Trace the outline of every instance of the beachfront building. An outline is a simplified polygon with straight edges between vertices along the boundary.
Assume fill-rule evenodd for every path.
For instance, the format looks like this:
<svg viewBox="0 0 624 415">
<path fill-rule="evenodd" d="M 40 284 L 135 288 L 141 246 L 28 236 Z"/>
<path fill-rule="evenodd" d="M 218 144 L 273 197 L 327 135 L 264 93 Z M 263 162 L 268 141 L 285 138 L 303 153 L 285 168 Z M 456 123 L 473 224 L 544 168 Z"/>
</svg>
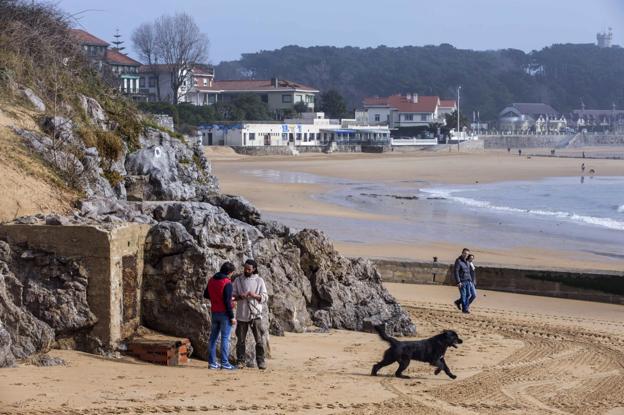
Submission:
<svg viewBox="0 0 624 415">
<path fill-rule="evenodd" d="M 370 124 L 387 125 L 392 129 L 411 127 L 427 127 L 432 123 L 442 122 L 439 110 L 441 101 L 438 96 L 420 96 L 415 93 L 411 93 L 404 95 L 394 95 L 387 97 L 369 97 L 364 99 L 363 105 L 368 115 L 368 121 Z M 445 106 L 444 111 L 448 110 Z"/>
<path fill-rule="evenodd" d="M 139 93 L 139 70 L 141 63 L 120 52 L 117 48 L 110 48 L 109 43 L 81 29 L 71 29 L 70 34 L 81 46 L 86 56 L 98 71 L 103 74 L 103 77 L 110 82 L 125 94 L 132 95 Z"/>
<path fill-rule="evenodd" d="M 620 132 L 624 131 L 624 110 L 616 110 L 615 105 L 610 109 L 581 109 L 573 110 L 571 117 L 571 124 L 575 126 L 578 131 L 601 132 L 611 131 L 614 132 Z"/>
<path fill-rule="evenodd" d="M 218 145 L 242 147 L 267 146 L 326 146 L 333 143 L 340 144 L 389 144 L 390 132 L 387 126 L 361 124 L 354 119 L 333 120 L 325 118 L 323 112 L 308 112 L 302 114 L 301 118 L 291 119 L 286 119 L 282 122 L 240 122 L 218 123 L 200 126 L 199 131 L 204 145 Z"/>
<path fill-rule="evenodd" d="M 542 103 L 513 103 L 502 110 L 499 114 L 498 120 L 499 128 L 502 132 L 524 134 L 531 133 L 542 134 L 563 132 L 567 126 L 567 121 L 562 114 L 549 105 Z"/>
</svg>

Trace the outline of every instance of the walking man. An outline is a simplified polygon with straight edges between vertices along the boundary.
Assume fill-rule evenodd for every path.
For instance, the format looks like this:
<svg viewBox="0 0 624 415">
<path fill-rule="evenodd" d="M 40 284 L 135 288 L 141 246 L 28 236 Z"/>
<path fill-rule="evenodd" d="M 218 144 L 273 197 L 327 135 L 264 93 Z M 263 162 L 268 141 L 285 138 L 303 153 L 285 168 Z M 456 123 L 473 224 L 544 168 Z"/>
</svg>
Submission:
<svg viewBox="0 0 624 415">
<path fill-rule="evenodd" d="M 470 249 L 464 248 L 460 256 L 456 259 L 453 270 L 453 275 L 460 292 L 460 298 L 454 302 L 457 308 L 461 310 L 464 313 L 470 313 L 469 308 L 471 303 L 477 295 L 472 280 L 473 273 L 467 258 L 470 254 Z"/>
<path fill-rule="evenodd" d="M 233 295 L 237 302 L 236 318 L 237 322 L 236 332 L 237 340 L 237 364 L 239 368 L 245 367 L 246 343 L 247 332 L 251 329 L 255 342 L 256 361 L 259 369 L 266 370 L 265 353 L 265 334 L 262 322 L 263 307 L 268 302 L 268 294 L 264 280 L 257 274 L 257 263 L 250 259 L 245 262 L 243 275 L 235 279 L 233 286 Z"/>
<path fill-rule="evenodd" d="M 236 325 L 232 305 L 232 294 L 233 288 L 230 278 L 236 268 L 231 262 L 226 262 L 222 264 L 219 272 L 210 279 L 204 292 L 204 297 L 210 300 L 211 306 L 211 330 L 209 340 L 209 369 L 220 369 L 233 370 L 236 368 L 229 363 L 229 339 L 232 325 Z M 221 338 L 221 362 L 217 363 L 216 352 L 217 340 L 220 334 Z"/>
</svg>

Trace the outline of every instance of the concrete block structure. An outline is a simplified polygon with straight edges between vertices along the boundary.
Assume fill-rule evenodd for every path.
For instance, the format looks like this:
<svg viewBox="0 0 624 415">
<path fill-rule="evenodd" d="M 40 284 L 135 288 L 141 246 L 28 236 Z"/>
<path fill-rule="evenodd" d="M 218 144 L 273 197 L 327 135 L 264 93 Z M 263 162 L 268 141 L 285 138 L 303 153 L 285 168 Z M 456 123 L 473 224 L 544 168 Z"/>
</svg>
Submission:
<svg viewBox="0 0 624 415">
<path fill-rule="evenodd" d="M 115 348 L 118 342 L 133 333 L 140 324 L 141 312 L 141 289 L 143 270 L 143 260 L 145 241 L 150 225 L 123 223 L 106 228 L 93 225 L 68 225 L 64 226 L 46 225 L 10 224 L 0 225 L 0 238 L 11 244 L 44 251 L 77 260 L 81 263 L 87 272 L 88 278 L 87 299 L 91 310 L 98 320 L 91 334 L 100 339 L 105 347 Z"/>
</svg>

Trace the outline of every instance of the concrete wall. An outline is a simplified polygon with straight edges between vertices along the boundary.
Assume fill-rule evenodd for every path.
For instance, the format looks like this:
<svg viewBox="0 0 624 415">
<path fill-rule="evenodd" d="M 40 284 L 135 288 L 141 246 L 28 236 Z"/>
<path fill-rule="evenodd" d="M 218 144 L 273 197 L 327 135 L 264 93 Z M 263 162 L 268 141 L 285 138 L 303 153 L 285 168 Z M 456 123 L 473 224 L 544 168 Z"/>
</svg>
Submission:
<svg viewBox="0 0 624 415">
<path fill-rule="evenodd" d="M 588 272 L 572 270 L 554 270 L 523 268 L 511 268 L 485 265 L 477 267 L 477 287 L 491 290 L 583 300 L 620 304 L 624 304 L 624 272 Z M 453 265 L 441 263 L 382 260 L 373 260 L 382 276 L 383 281 L 394 282 L 424 284 L 436 284 L 455 285 L 451 272 Z"/>
<path fill-rule="evenodd" d="M 142 274 L 144 243 L 150 225 L 128 224 L 116 226 L 111 231 L 92 226 L 80 225 L 62 226 L 40 225 L 16 225 L 0 225 L 0 237 L 12 244 L 30 247 L 78 260 L 82 263 L 88 275 L 87 299 L 91 310 L 99 320 L 93 328 L 92 334 L 100 339 L 104 345 L 112 347 L 139 324 L 140 308 L 127 314 L 136 314 L 136 318 L 131 318 L 124 322 L 124 301 L 122 257 L 127 256 L 137 256 L 136 268 L 129 274 L 135 274 L 139 280 L 128 285 L 139 288 Z M 127 300 L 136 296 L 135 306 L 140 307 L 140 291 L 126 294 Z"/>
<path fill-rule="evenodd" d="M 481 138 L 484 142 L 485 149 L 505 149 L 510 148 L 514 149 L 523 148 L 556 148 L 561 143 L 571 139 L 574 136 L 568 135 L 546 135 L 542 136 L 528 135 L 501 135 L 499 136 L 486 136 Z"/>
</svg>

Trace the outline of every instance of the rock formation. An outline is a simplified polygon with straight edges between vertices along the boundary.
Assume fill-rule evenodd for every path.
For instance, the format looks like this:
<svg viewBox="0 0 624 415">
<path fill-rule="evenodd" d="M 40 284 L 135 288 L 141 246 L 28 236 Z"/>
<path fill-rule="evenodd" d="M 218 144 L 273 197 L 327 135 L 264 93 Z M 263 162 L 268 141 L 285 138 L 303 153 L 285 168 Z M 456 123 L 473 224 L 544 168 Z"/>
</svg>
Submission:
<svg viewBox="0 0 624 415">
<path fill-rule="evenodd" d="M 66 146 L 56 147 L 51 136 L 34 131 L 16 130 L 29 146 L 57 169 L 69 164 L 81 172 L 78 185 L 87 196 L 73 217 L 37 216 L 17 219 L 18 223 L 45 223 L 59 226 L 76 223 L 106 226 L 110 223 L 124 221 L 153 224 L 145 245 L 142 297 L 142 321 L 145 326 L 172 335 L 189 337 L 197 354 L 205 359 L 207 352 L 207 333 L 210 327 L 209 308 L 201 297 L 206 281 L 227 260 L 240 267 L 246 259 L 253 258 L 258 262 L 260 275 L 265 279 L 269 293 L 269 310 L 264 319 L 267 331 L 279 336 L 285 331 L 302 332 L 313 324 L 325 329 L 369 330 L 374 324 L 384 323 L 397 334 L 414 334 L 415 327 L 393 297 L 383 288 L 379 274 L 368 260 L 343 258 L 322 233 L 312 230 L 295 231 L 278 223 L 264 220 L 256 208 L 243 198 L 219 193 L 217 180 L 211 173 L 210 164 L 199 147 L 190 145 L 161 131 L 147 128 L 140 140 L 141 147 L 131 152 L 124 151 L 115 168 L 124 179 L 114 190 L 103 176 L 97 149 L 85 147 L 78 138 L 70 120 L 57 117 L 44 121 L 44 130 L 55 134 Z M 6 366 L 33 353 L 48 350 L 55 338 L 76 338 L 76 346 L 93 350 L 93 339 L 84 340 L 95 321 L 86 300 L 88 276 L 78 263 L 43 252 L 10 246 L 0 241 L 0 309 L 3 320 L 0 329 L 0 366 Z M 107 117 L 96 101 L 84 96 L 80 103 L 88 117 L 102 129 L 107 128 Z M 70 145 L 80 147 L 84 155 L 78 157 L 68 149 Z"/>
</svg>

